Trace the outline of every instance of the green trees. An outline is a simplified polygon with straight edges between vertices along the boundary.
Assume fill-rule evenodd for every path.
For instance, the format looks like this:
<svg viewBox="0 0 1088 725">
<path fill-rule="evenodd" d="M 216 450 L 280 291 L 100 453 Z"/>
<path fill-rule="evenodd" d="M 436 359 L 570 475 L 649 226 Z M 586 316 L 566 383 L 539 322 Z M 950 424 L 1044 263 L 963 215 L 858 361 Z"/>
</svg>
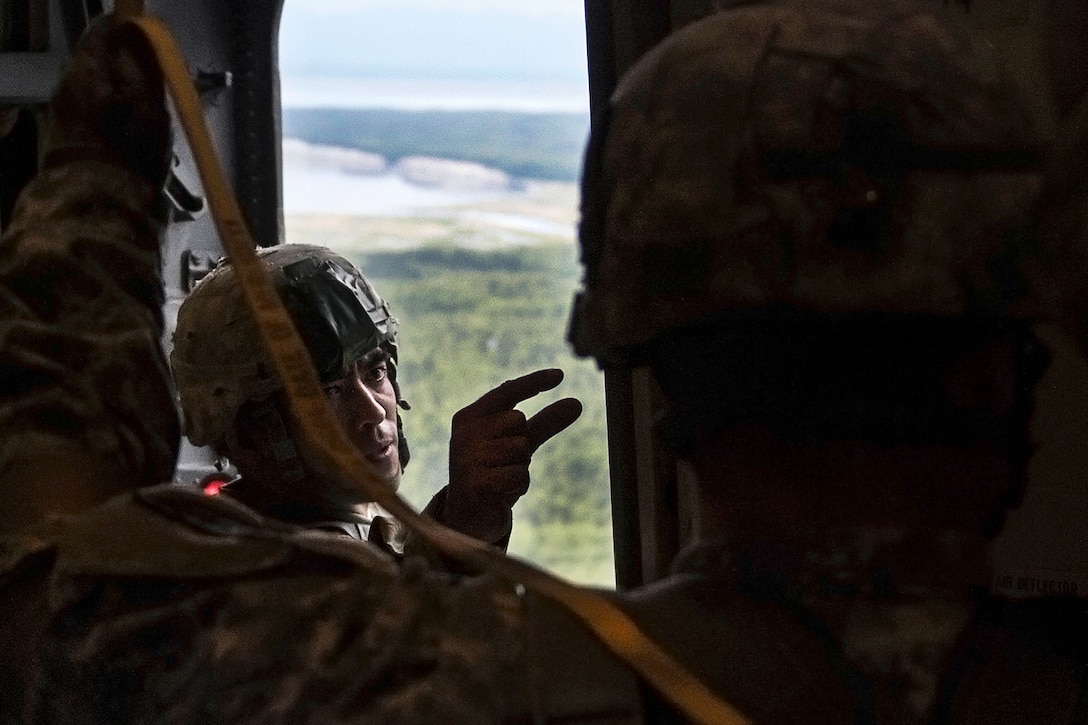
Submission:
<svg viewBox="0 0 1088 725">
<path fill-rule="evenodd" d="M 529 247 L 476 251 L 451 246 L 427 247 L 398 253 L 355 254 L 353 259 L 386 296 L 402 324 L 400 380 L 412 409 L 404 414 L 413 459 L 405 473 L 402 493 L 419 507 L 446 481 L 433 479 L 436 471 L 445 471 L 451 414 L 502 381 L 544 367 L 562 367 L 567 377 L 559 388 L 521 406 L 529 415 L 558 397 L 573 396 L 583 401 L 583 415 L 572 427 L 544 445 L 533 458 L 531 489 L 515 508 L 515 526 L 510 551 L 577 581 L 608 585 L 614 584 L 604 416 L 603 379 L 592 362 L 574 358 L 564 340 L 570 303 L 580 272 L 573 245 L 552 243 Z"/>
</svg>

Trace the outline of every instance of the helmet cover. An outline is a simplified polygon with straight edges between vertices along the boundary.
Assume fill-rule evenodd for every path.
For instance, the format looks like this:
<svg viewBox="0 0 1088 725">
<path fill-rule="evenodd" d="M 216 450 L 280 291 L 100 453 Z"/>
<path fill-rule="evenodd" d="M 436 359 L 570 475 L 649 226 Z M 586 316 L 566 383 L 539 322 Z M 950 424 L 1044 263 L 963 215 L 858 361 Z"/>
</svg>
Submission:
<svg viewBox="0 0 1088 725">
<path fill-rule="evenodd" d="M 282 387 L 244 299 L 232 265 L 225 259 L 194 288 L 179 310 L 171 362 L 186 423 L 186 433 L 193 445 L 205 445 L 220 440 L 245 402 L 262 399 Z M 291 244 L 262 249 L 258 253 L 306 346 L 322 383 L 341 378 L 359 358 L 380 346 L 391 353 L 395 371 L 397 322 L 387 305 L 367 279 L 349 261 L 321 246 Z"/>
<path fill-rule="evenodd" d="M 785 2 L 728 9 L 680 29 L 644 56 L 622 79 L 590 141 L 584 172 L 580 238 L 585 269 L 584 290 L 576 297 L 569 335 L 577 353 L 596 357 L 600 365 L 630 364 L 643 346 L 667 330 L 730 312 L 786 308 L 826 314 L 878 313 L 956 316 L 971 314 L 1061 319 L 1067 310 L 1082 308 L 1084 256 L 1068 233 L 1048 235 L 1039 215 L 1043 187 L 1038 124 L 993 60 L 983 56 L 938 8 L 900 4 Z"/>
</svg>

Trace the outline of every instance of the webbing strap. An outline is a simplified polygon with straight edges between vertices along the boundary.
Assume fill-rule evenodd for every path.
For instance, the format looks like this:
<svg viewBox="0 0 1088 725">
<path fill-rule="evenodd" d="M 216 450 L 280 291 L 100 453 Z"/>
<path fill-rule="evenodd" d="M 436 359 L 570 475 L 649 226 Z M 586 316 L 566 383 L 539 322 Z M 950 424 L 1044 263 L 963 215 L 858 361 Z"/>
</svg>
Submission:
<svg viewBox="0 0 1088 725">
<path fill-rule="evenodd" d="M 301 340 L 268 277 L 258 262 L 254 244 L 232 190 L 223 172 L 204 119 L 200 101 L 181 54 L 163 22 L 143 13 L 142 0 L 117 0 L 116 16 L 140 28 L 153 47 L 177 113 L 188 139 L 221 241 L 235 268 L 245 298 L 257 322 L 261 338 L 282 381 L 292 409 L 303 430 L 309 449 L 317 454 L 322 472 L 344 487 L 357 487 L 444 554 L 476 567 L 503 576 L 564 607 L 591 630 L 601 642 L 638 673 L 691 720 L 709 725 L 747 725 L 748 719 L 714 693 L 639 629 L 626 613 L 600 593 L 569 584 L 537 568 L 507 556 L 492 547 L 420 515 L 393 491 L 372 478 L 333 416 Z"/>
</svg>

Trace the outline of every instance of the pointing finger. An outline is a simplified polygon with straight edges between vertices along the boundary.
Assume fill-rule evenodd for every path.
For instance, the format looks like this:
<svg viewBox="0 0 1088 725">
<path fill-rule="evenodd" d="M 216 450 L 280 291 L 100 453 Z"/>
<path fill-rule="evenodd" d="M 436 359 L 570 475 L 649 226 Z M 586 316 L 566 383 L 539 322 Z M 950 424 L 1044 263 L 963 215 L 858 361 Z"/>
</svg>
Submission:
<svg viewBox="0 0 1088 725">
<path fill-rule="evenodd" d="M 569 426 L 582 414 L 582 404 L 576 398 L 566 398 L 548 405 L 527 421 L 530 450 L 534 451 L 545 442 Z"/>
<path fill-rule="evenodd" d="M 563 370 L 555 369 L 543 369 L 507 381 L 483 395 L 474 403 L 469 406 L 479 413 L 488 414 L 511 409 L 519 403 L 532 397 L 541 392 L 552 389 L 559 385 L 563 378 Z"/>
</svg>

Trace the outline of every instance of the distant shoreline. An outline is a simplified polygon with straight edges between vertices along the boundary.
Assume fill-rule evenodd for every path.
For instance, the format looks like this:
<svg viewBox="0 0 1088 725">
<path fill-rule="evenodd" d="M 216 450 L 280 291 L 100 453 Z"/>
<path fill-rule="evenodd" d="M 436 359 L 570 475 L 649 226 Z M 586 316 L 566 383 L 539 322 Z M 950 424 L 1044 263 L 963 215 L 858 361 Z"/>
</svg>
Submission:
<svg viewBox="0 0 1088 725">
<path fill-rule="evenodd" d="M 312 145 L 343 149 L 353 153 L 375 155 L 391 165 L 419 158 L 448 160 L 476 166 L 474 173 L 466 167 L 463 172 L 482 178 L 481 169 L 497 170 L 510 178 L 571 182 L 577 182 L 589 128 L 589 113 L 534 113 L 494 110 L 417 110 L 415 109 L 327 108 L 284 108 L 283 113 L 283 135 Z M 434 164 L 422 166 L 413 172 L 422 180 Z"/>
<path fill-rule="evenodd" d="M 286 217 L 328 218 L 317 225 L 323 228 L 333 217 L 342 219 L 342 231 L 361 230 L 371 222 L 359 223 L 359 218 L 390 218 L 400 234 L 415 237 L 420 230 L 400 228 L 411 219 L 457 218 L 457 226 L 464 232 L 484 226 L 512 227 L 572 240 L 577 213 L 577 184 L 566 182 L 510 179 L 500 172 L 455 161 L 416 157 L 411 164 L 389 165 L 380 157 L 372 157 L 353 150 L 311 146 L 288 138 L 283 146 L 284 212 Z"/>
<path fill-rule="evenodd" d="M 524 182 L 512 178 L 503 171 L 478 164 L 459 160 L 421 156 L 408 156 L 391 163 L 381 155 L 349 148 L 314 144 L 292 137 L 283 139 L 284 166 L 308 167 L 313 169 L 334 171 L 352 176 L 378 176 L 384 174 L 394 174 L 410 184 L 426 188 L 473 192 L 480 191 L 515 191 L 524 187 Z"/>
</svg>

